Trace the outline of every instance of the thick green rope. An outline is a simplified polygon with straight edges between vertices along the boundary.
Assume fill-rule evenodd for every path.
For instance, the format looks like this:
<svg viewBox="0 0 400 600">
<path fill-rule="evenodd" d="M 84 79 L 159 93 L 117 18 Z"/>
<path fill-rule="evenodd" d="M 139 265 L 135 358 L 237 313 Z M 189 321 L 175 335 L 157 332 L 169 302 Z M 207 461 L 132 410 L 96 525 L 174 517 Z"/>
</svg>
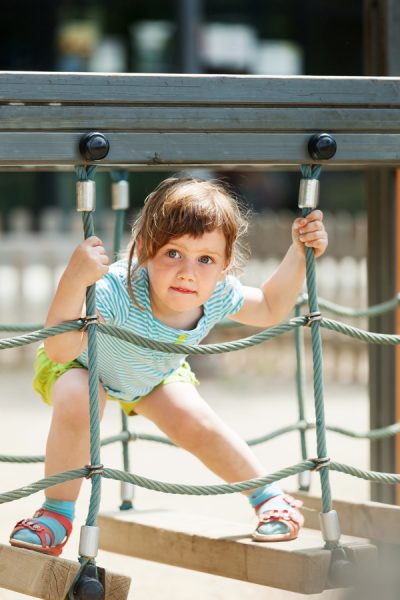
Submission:
<svg viewBox="0 0 400 600">
<path fill-rule="evenodd" d="M 296 393 L 298 409 L 299 422 L 305 422 L 305 401 L 304 350 L 304 336 L 301 328 L 296 328 L 294 331 L 295 349 L 296 355 Z M 300 437 L 300 444 L 301 456 L 304 461 L 308 457 L 307 447 L 307 442 L 305 429 L 299 429 Z M 296 317 L 300 316 L 300 305 L 295 305 L 295 315 Z M 310 485 L 304 485 L 300 484 L 300 489 L 303 491 L 308 491 Z"/>
<path fill-rule="evenodd" d="M 160 342 L 136 335 L 124 329 L 104 324 L 97 324 L 98 333 L 110 335 L 142 347 L 168 353 L 202 355 L 217 354 L 232 351 L 238 351 L 248 347 L 260 344 L 301 326 L 306 324 L 307 320 L 305 316 L 297 317 L 251 336 L 230 342 L 215 344 L 191 345 Z M 400 335 L 394 334 L 381 334 L 364 330 L 323 317 L 320 323 L 321 327 L 344 334 L 370 344 L 391 345 L 400 345 Z M 68 321 L 21 336 L 0 339 L 0 350 L 21 346 L 37 342 L 46 338 L 82 328 L 84 321 L 80 320 Z"/>
<path fill-rule="evenodd" d="M 96 324 L 90 324 L 87 329 L 88 339 L 88 363 L 89 385 L 90 411 L 90 453 L 91 465 L 98 465 L 101 463 L 100 452 L 100 438 L 99 379 L 97 351 Z M 86 525 L 95 527 L 100 506 L 101 490 L 101 476 L 95 473 L 91 478 L 92 487 L 87 518 Z M 87 315 L 96 315 L 96 287 L 93 285 L 87 288 L 86 299 L 86 309 Z M 93 218 L 91 212 L 82 212 L 85 239 L 94 235 Z"/>
<path fill-rule="evenodd" d="M 113 247 L 113 253 L 114 261 L 118 260 L 122 242 L 126 211 L 119 209 L 114 211 L 115 215 Z M 130 471 L 129 443 L 129 439 L 124 439 L 122 442 L 122 447 L 123 467 L 125 471 Z M 125 171 L 113 171 L 110 173 L 113 183 L 124 181 L 128 182 L 129 178 L 129 173 Z M 121 424 L 122 432 L 128 432 L 128 418 L 124 411 L 121 409 L 120 413 L 121 417 Z M 120 510 L 127 510 L 133 507 L 131 500 L 124 500 L 120 506 Z"/>
<path fill-rule="evenodd" d="M 248 490 L 278 481 L 305 471 L 315 469 L 315 461 L 307 460 L 262 477 L 230 484 L 204 485 L 191 485 L 162 482 L 134 474 L 118 470 L 106 468 L 103 469 L 102 476 L 108 479 L 117 480 L 134 484 L 149 490 L 173 494 L 193 495 L 200 496 L 229 494 Z M 87 476 L 91 472 L 88 467 L 72 470 L 48 477 L 19 488 L 0 494 L 0 504 L 6 503 L 29 496 L 57 484 Z M 390 484 L 400 484 L 400 475 L 388 473 L 382 473 L 360 469 L 343 463 L 331 462 L 328 469 L 369 481 Z"/>
<path fill-rule="evenodd" d="M 312 354 L 313 358 L 313 372 L 314 398 L 316 421 L 317 451 L 318 458 L 323 458 L 327 457 L 326 431 L 324 401 L 322 367 L 322 347 L 320 331 L 320 323 L 318 320 L 311 323 Z M 305 247 L 306 265 L 306 275 L 309 306 L 310 314 L 319 313 L 316 283 L 314 248 Z M 321 484 L 322 500 L 322 512 L 326 513 L 332 510 L 332 506 L 331 491 L 329 479 L 329 471 L 325 466 L 319 470 Z M 303 178 L 308 179 L 317 179 L 321 170 L 321 166 L 303 165 L 301 168 Z M 311 212 L 311 209 L 302 209 L 302 216 L 305 217 Z"/>
<path fill-rule="evenodd" d="M 89 324 L 87 328 L 88 342 L 88 363 L 90 414 L 90 454 L 91 466 L 100 465 L 100 419 L 99 380 L 97 346 L 97 330 L 95 324 Z M 100 506 L 101 490 L 101 475 L 92 473 L 90 474 L 92 486 L 89 505 L 88 513 L 86 521 L 86 526 L 95 526 Z M 97 314 L 96 309 L 96 286 L 92 285 L 87 288 L 86 297 L 86 314 L 91 316 Z M 78 181 L 83 181 L 94 180 L 96 170 L 96 166 L 79 166 L 75 169 Z M 86 239 L 94 235 L 94 230 L 93 217 L 91 212 L 82 212 L 82 216 L 84 232 L 84 238 Z"/>
<path fill-rule="evenodd" d="M 400 304 L 400 293 L 395 298 L 376 305 L 371 306 L 365 309 L 355 309 L 342 306 L 321 298 L 318 299 L 319 306 L 333 314 L 355 318 L 368 317 L 380 315 L 396 309 Z M 28 332 L 43 329 L 43 324 L 0 324 L 0 331 L 5 332 Z M 241 325 L 233 321 L 226 320 L 217 325 L 217 327 L 236 327 Z M 297 307 L 302 306 L 308 303 L 308 294 L 302 294 L 295 306 Z"/>
</svg>

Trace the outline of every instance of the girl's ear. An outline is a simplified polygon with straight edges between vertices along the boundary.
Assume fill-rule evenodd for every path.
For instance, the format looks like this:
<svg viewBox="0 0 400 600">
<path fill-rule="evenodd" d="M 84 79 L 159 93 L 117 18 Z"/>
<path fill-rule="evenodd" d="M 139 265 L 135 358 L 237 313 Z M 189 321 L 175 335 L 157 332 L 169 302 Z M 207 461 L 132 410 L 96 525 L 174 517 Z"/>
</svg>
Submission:
<svg viewBox="0 0 400 600">
<path fill-rule="evenodd" d="M 219 279 L 220 281 L 224 281 L 229 271 L 230 266 L 230 262 L 228 263 L 227 263 L 222 271 L 221 271 Z"/>
</svg>

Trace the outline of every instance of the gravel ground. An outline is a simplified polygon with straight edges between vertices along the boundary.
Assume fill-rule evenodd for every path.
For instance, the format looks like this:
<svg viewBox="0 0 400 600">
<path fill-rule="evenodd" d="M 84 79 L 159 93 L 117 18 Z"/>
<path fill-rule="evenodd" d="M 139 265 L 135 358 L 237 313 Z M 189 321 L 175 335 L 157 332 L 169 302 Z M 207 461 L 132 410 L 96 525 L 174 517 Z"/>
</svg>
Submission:
<svg viewBox="0 0 400 600">
<path fill-rule="evenodd" d="M 98 565 L 133 577 L 129 599 L 144 600 L 150 598 L 161 598 L 165 600 L 218 600 L 227 598 L 245 600 L 301 600 L 304 596 L 131 558 L 99 551 Z M 277 381 L 264 383 L 259 379 L 213 380 L 204 378 L 201 389 L 203 395 L 223 418 L 246 438 L 259 435 L 297 420 L 294 385 Z M 51 412 L 32 391 L 30 370 L 22 369 L 2 373 L 3 402 L 0 426 L 1 454 L 36 454 L 43 453 Z M 213 483 L 217 480 L 195 459 L 183 451 L 147 442 L 137 442 L 131 447 L 132 471 L 150 477 L 167 481 L 191 483 Z M 195 513 L 208 514 L 253 523 L 253 518 L 246 501 L 238 495 L 200 498 L 166 495 L 139 489 L 136 495 L 137 508 L 175 508 Z M 366 430 L 368 423 L 367 391 L 361 386 L 330 386 L 325 389 L 327 423 L 352 427 L 358 430 Z M 259 446 L 255 450 L 265 465 L 265 472 L 271 472 L 300 461 L 298 434 L 292 433 Z M 366 441 L 352 440 L 328 433 L 328 450 L 332 459 L 364 468 L 368 467 L 368 445 Z M 0 542 L 6 544 L 12 525 L 21 518 L 28 517 L 40 504 L 43 496 L 39 495 L 0 506 Z M 16 465 L 2 464 L 2 490 L 7 491 L 42 478 L 42 465 Z M 331 477 L 333 498 L 368 500 L 369 489 L 366 482 L 333 472 Z M 119 500 L 119 483 L 104 480 L 101 510 L 116 510 Z M 109 405 L 102 427 L 102 436 L 117 433 L 120 427 L 119 411 L 115 405 Z M 105 465 L 120 468 L 122 463 L 119 444 L 104 448 L 102 459 Z M 90 487 L 86 483 L 78 504 L 78 525 L 82 524 L 86 517 Z M 65 558 L 76 560 L 79 528 L 77 526 L 64 553 Z M 153 425 L 139 417 L 130 420 L 130 428 L 138 431 L 155 432 Z M 0 588 L 0 600 L 9 600 L 26 597 Z M 339 598 L 338 592 L 331 591 L 310 598 L 329 600 Z M 312 431 L 309 435 L 309 456 L 317 454 Z M 286 489 L 296 489 L 296 478 L 285 480 Z M 308 416 L 312 418 L 312 393 L 309 389 Z M 318 493 L 319 483 L 316 475 L 313 479 L 312 493 Z"/>
</svg>

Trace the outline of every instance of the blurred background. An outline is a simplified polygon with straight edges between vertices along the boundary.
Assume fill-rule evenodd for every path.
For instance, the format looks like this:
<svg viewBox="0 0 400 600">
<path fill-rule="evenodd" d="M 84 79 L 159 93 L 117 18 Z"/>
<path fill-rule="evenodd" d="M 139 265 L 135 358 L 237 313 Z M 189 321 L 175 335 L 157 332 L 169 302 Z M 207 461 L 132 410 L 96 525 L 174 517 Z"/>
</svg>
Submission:
<svg viewBox="0 0 400 600">
<path fill-rule="evenodd" d="M 178 0 L 167 2 L 160 0 L 58 0 L 15 0 L 1 13 L 0 70 L 57 71 L 192 73 L 216 73 L 266 75 L 342 75 L 357 76 L 363 74 L 363 0 L 268 0 Z M 58 277 L 72 249 L 82 236 L 79 216 L 75 212 L 74 173 L 12 173 L 0 173 L 0 322 L 42 322 Z M 330 239 L 329 254 L 319 263 L 320 295 L 343 304 L 359 306 L 366 303 L 366 188 L 364 172 L 355 170 L 335 171 L 322 172 L 320 206 L 324 210 Z M 288 247 L 291 221 L 296 214 L 299 173 L 269 169 L 265 172 L 196 171 L 195 175 L 219 177 L 230 184 L 251 209 L 253 215 L 249 239 L 253 257 L 242 279 L 245 283 L 258 284 L 274 269 Z M 266 370 L 280 377 L 291 377 L 294 357 L 291 338 L 286 337 L 243 353 L 201 361 L 198 368 L 210 375 L 222 366 L 227 375 L 245 367 L 252 376 Z M 324 334 L 327 339 L 325 359 L 328 379 L 365 383 L 367 378 L 367 349 L 358 343 Z M 108 173 L 98 173 L 96 228 L 112 251 L 112 222 L 110 215 L 110 178 Z M 126 241 L 130 223 L 146 196 L 168 173 L 147 171 L 130 174 L 131 204 L 126 227 Z M 0 364 L 16 365 L 32 360 L 32 347 L 1 353 Z M 236 336 L 245 333 L 234 330 L 217 336 Z"/>
</svg>

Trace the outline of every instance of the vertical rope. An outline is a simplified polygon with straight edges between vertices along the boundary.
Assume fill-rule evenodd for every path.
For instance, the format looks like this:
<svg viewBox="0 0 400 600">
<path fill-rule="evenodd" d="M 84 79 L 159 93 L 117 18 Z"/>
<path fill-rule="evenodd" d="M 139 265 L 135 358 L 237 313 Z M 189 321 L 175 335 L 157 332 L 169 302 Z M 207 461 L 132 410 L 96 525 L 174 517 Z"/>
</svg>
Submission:
<svg viewBox="0 0 400 600">
<path fill-rule="evenodd" d="M 100 451 L 100 421 L 99 398 L 99 379 L 97 357 L 97 328 L 95 324 L 90 324 L 87 331 L 88 335 L 88 361 L 90 412 L 90 457 L 91 465 L 99 465 L 101 460 Z M 91 477 L 91 483 L 92 487 L 86 525 L 95 527 L 100 506 L 101 492 L 101 474 L 96 474 Z M 96 315 L 96 286 L 92 285 L 87 289 L 86 296 L 86 315 Z M 84 235 L 85 239 L 94 235 L 94 226 L 92 212 L 82 212 Z M 94 180 L 96 166 L 90 166 L 88 167 L 80 166 L 76 168 L 77 179 L 83 181 Z"/>
<path fill-rule="evenodd" d="M 305 421 L 305 393 L 304 354 L 304 338 L 303 329 L 300 327 L 296 327 L 294 331 L 295 348 L 296 356 L 296 392 L 298 407 L 298 413 L 299 421 Z M 303 460 L 308 459 L 306 432 L 305 430 L 300 430 L 300 441 L 301 455 Z M 296 304 L 295 309 L 295 316 L 297 317 L 301 315 L 301 311 L 300 304 Z M 309 485 L 300 485 L 300 491 L 309 491 Z"/>
<path fill-rule="evenodd" d="M 125 220 L 126 210 L 117 209 L 115 211 L 114 237 L 113 242 L 113 253 L 114 261 L 118 260 L 120 249 L 121 247 Z M 125 472 L 130 472 L 129 442 L 127 438 L 121 442 L 122 446 L 123 468 Z M 125 171 L 115 171 L 109 173 L 113 182 L 117 183 L 120 181 L 128 181 L 129 174 Z M 128 422 L 128 418 L 123 410 L 121 408 L 121 428 L 123 432 L 129 432 Z M 123 500 L 120 506 L 120 510 L 128 510 L 134 506 L 130 500 Z"/>
<path fill-rule="evenodd" d="M 317 452 L 318 458 L 327 458 L 326 430 L 325 419 L 324 398 L 322 365 L 322 348 L 319 321 L 314 321 L 311 325 L 312 355 L 313 359 L 313 373 L 314 397 L 316 420 Z M 306 261 L 306 274 L 309 304 L 309 309 L 310 313 L 319 312 L 316 278 L 314 248 L 305 247 Z M 332 510 L 332 506 L 331 491 L 329 477 L 329 468 L 324 467 L 319 470 L 321 484 L 322 500 L 322 512 L 325 513 Z M 319 177 L 321 167 L 318 165 L 302 165 L 301 169 L 303 178 L 308 179 L 312 178 L 315 179 Z M 305 217 L 311 212 L 311 208 L 302 209 L 302 216 Z"/>
</svg>

